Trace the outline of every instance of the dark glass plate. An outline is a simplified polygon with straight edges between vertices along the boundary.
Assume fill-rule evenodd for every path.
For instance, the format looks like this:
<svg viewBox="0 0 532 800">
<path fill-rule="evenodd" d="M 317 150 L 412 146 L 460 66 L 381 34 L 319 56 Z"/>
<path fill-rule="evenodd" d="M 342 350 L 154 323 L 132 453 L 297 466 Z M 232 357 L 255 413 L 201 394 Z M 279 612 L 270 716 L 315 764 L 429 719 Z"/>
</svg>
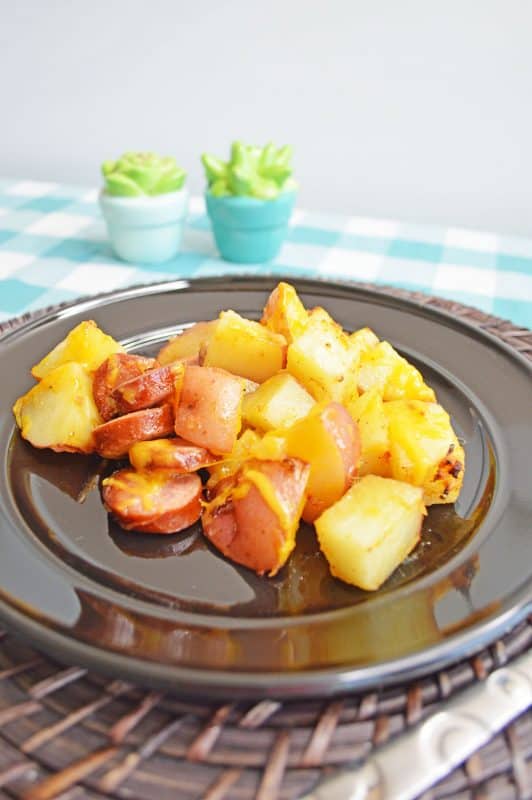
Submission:
<svg viewBox="0 0 532 800">
<path fill-rule="evenodd" d="M 79 303 L 27 325 L 1 341 L 0 436 L 3 458 L 0 485 L 0 618 L 54 656 L 150 684 L 205 696 L 320 695 L 414 678 L 465 656 L 505 631 L 528 613 L 531 606 L 532 540 L 531 530 L 532 372 L 526 361 L 490 335 L 450 315 L 375 290 L 311 281 L 294 281 L 307 306 L 323 305 L 347 330 L 369 325 L 417 364 L 450 414 L 466 449 L 466 478 L 457 507 L 432 507 L 425 522 L 421 544 L 378 593 L 365 593 L 331 578 L 311 528 L 301 528 L 295 553 L 275 579 L 260 578 L 224 559 L 204 541 L 199 526 L 166 538 L 122 532 L 106 516 L 97 489 L 86 491 L 99 468 L 98 459 L 35 450 L 20 439 L 14 428 L 11 405 L 31 384 L 29 369 L 80 320 L 91 318 L 133 351 L 153 354 L 164 340 L 185 326 L 229 308 L 256 319 L 274 282 L 270 279 L 225 279 L 176 282 L 126 291 Z"/>
</svg>

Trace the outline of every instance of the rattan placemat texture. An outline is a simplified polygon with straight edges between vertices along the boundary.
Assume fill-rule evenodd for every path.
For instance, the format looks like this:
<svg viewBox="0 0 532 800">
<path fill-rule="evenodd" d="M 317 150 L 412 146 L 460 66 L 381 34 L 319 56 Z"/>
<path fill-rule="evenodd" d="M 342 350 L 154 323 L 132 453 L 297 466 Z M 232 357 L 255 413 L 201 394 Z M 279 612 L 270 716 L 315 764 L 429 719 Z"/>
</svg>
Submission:
<svg viewBox="0 0 532 800">
<path fill-rule="evenodd" d="M 102 677 L 79 667 L 66 667 L 54 661 L 53 654 L 40 654 L 13 636 L 0 631 L 0 800 L 11 798 L 27 800 L 102 800 L 108 798 L 139 800 L 292 800 L 312 789 L 320 777 L 341 766 L 363 760 L 373 749 L 437 709 L 449 696 L 476 681 L 482 681 L 492 671 L 532 646 L 532 618 L 473 657 L 414 683 L 328 700 L 317 699 L 285 703 L 258 699 L 256 703 L 218 703 L 185 700 Z M 422 797 L 461 800 L 532 798 L 532 714 L 529 710 Z M 490 332 L 532 360 L 532 332 L 458 303 L 390 288 L 387 293 L 446 310 Z M 0 324 L 0 332 L 13 328 L 31 316 Z"/>
</svg>

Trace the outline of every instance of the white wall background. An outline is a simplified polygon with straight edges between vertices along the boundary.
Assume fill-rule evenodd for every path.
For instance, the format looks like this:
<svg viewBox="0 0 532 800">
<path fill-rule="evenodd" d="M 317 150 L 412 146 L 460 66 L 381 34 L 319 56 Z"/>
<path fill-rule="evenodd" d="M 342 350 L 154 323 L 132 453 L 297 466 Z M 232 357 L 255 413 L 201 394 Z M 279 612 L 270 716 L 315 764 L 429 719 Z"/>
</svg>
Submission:
<svg viewBox="0 0 532 800">
<path fill-rule="evenodd" d="M 153 149 L 175 154 L 189 172 L 192 190 L 200 191 L 203 185 L 198 156 L 205 149 L 223 154 L 232 138 L 295 144 L 302 205 L 310 208 L 453 224 L 532 236 L 532 1 L 526 0 L 131 0 L 0 0 L 0 175 L 98 184 L 100 162 L 127 149 Z"/>
</svg>

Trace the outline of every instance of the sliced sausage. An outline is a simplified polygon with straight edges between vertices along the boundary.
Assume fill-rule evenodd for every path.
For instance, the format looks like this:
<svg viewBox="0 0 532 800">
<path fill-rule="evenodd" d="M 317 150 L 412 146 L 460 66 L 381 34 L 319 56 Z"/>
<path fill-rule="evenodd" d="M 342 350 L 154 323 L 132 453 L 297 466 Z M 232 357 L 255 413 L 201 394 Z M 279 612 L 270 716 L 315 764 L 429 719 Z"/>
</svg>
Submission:
<svg viewBox="0 0 532 800">
<path fill-rule="evenodd" d="M 121 383 L 114 389 L 113 396 L 120 414 L 126 414 L 130 412 L 152 407 L 158 405 L 170 398 L 174 391 L 174 384 L 177 377 L 184 369 L 184 364 L 174 363 L 147 371 Z"/>
<path fill-rule="evenodd" d="M 93 434 L 96 450 L 103 458 L 118 459 L 126 456 L 130 448 L 137 442 L 161 438 L 173 433 L 174 418 L 172 406 L 167 404 L 160 407 L 133 412 L 109 421 L 94 429 Z"/>
<path fill-rule="evenodd" d="M 200 478 L 196 474 L 179 475 L 166 470 L 137 471 L 129 468 L 117 471 L 103 481 L 102 488 L 103 503 L 123 529 L 151 533 L 175 533 L 188 527 L 200 519 L 202 487 Z"/>
<path fill-rule="evenodd" d="M 119 412 L 116 400 L 112 393 L 118 385 L 135 378 L 156 366 L 155 359 L 132 354 L 120 353 L 115 353 L 105 360 L 94 373 L 93 380 L 93 395 L 95 403 L 102 418 L 107 421 L 116 416 Z"/>
<path fill-rule="evenodd" d="M 186 473 L 193 472 L 217 462 L 218 458 L 204 448 L 192 444 L 180 438 L 172 438 L 170 439 L 160 439 L 136 443 L 130 448 L 129 457 L 132 466 L 138 470 L 160 468 L 171 469 L 177 473 Z"/>
</svg>

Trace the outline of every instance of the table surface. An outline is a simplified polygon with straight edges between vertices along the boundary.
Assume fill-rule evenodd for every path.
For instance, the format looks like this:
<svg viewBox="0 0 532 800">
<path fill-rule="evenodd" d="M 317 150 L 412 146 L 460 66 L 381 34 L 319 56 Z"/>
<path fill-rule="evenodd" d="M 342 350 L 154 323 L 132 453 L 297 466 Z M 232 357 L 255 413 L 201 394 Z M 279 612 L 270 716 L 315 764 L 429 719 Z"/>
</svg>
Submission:
<svg viewBox="0 0 532 800">
<path fill-rule="evenodd" d="M 0 320 L 82 296 L 166 279 L 214 276 L 226 274 L 264 274 L 364 281 L 400 287 L 452 299 L 508 319 L 516 324 L 532 328 L 532 239 L 502 236 L 492 233 L 436 226 L 423 226 L 391 220 L 309 212 L 299 209 L 295 211 L 286 241 L 277 259 L 265 265 L 232 265 L 217 256 L 202 198 L 192 198 L 181 252 L 174 260 L 154 267 L 129 264 L 113 258 L 98 207 L 97 191 L 75 186 L 20 180 L 0 180 Z"/>
</svg>

